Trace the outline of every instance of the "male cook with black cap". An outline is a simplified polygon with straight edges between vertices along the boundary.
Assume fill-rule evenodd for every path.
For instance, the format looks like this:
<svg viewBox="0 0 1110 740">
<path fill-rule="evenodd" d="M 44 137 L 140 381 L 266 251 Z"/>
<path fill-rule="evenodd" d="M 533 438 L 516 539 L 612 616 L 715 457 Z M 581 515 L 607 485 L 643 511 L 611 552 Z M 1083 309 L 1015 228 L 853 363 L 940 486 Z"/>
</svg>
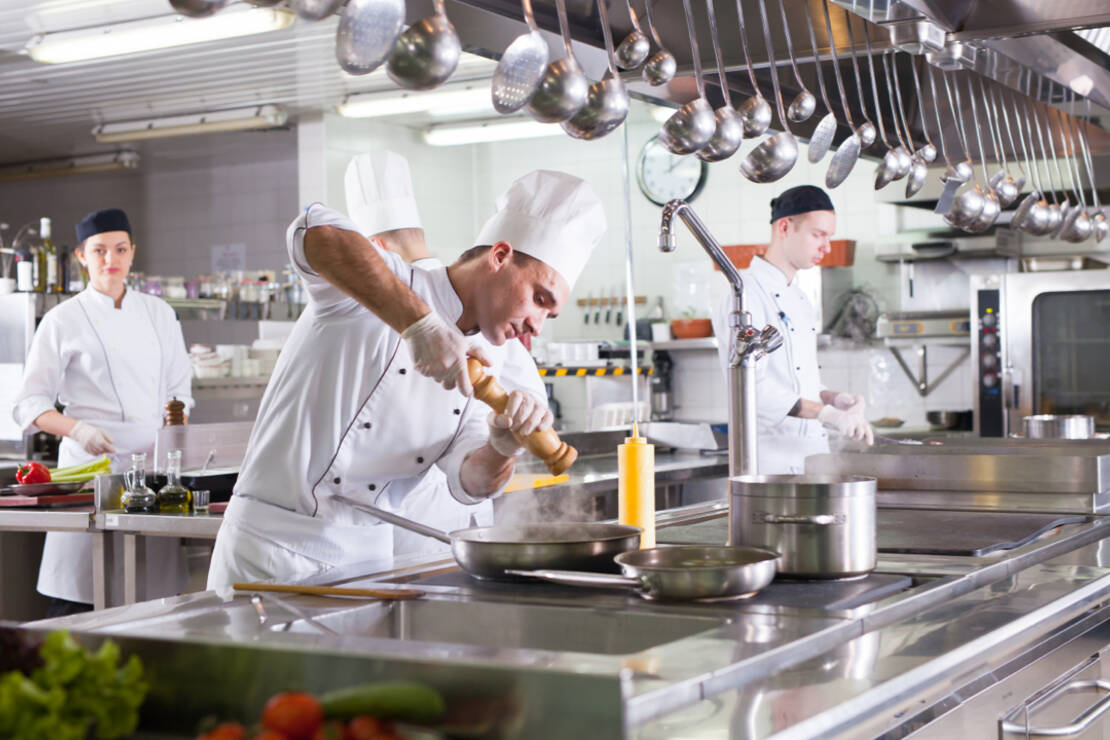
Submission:
<svg viewBox="0 0 1110 740">
<path fill-rule="evenodd" d="M 862 396 L 825 389 L 820 380 L 817 354 L 818 314 L 795 280 L 798 272 L 816 266 L 830 250 L 830 239 L 836 228 L 835 208 L 825 190 L 807 184 L 788 189 L 771 201 L 771 239 L 765 255 L 754 257 L 748 270 L 743 270 L 745 310 L 751 313 L 753 326 L 773 325 L 780 331 L 785 340 L 782 348 L 762 361 L 757 375 L 758 453 L 758 474 L 803 474 L 807 456 L 829 452 L 828 438 L 823 425 L 837 430 L 842 436 L 873 445 L 873 433 L 865 417 L 865 403 Z M 730 295 L 716 309 L 713 319 L 716 336 L 728 337 L 727 316 L 731 306 Z M 723 366 L 727 368 L 728 342 L 720 342 L 719 352 Z"/>
<path fill-rule="evenodd" d="M 14 421 L 28 432 L 40 430 L 62 437 L 58 462 L 61 467 L 88 462 L 108 453 L 113 458 L 113 472 L 120 473 L 130 464 L 130 453 L 152 453 L 166 402 L 175 397 L 185 403 L 186 414 L 192 406 L 191 375 L 182 330 L 172 308 L 159 298 L 128 289 L 126 282 L 136 249 L 129 220 L 125 211 L 113 208 L 92 212 L 76 225 L 77 248 L 74 252 L 90 276 L 87 289 L 47 312 L 34 334 L 13 412 Z M 52 599 L 47 616 L 60 616 L 92 608 L 92 534 L 50 531 L 46 536 L 38 583 L 38 591 Z M 146 545 L 147 574 L 145 596 L 150 599 L 179 593 L 186 584 L 187 575 L 179 539 L 154 537 Z M 155 460 L 148 458 L 147 469 L 153 469 Z M 63 413 L 55 409 L 56 402 L 65 408 Z"/>
</svg>

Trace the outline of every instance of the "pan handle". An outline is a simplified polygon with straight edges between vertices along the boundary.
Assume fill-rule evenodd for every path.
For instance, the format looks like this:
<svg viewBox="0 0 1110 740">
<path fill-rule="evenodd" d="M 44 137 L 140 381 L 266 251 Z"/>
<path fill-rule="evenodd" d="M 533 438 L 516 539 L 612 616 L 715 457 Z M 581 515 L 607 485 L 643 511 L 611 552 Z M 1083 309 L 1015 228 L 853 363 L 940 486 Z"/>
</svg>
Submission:
<svg viewBox="0 0 1110 740">
<path fill-rule="evenodd" d="M 843 514 L 823 514 L 798 516 L 780 515 L 764 512 L 757 512 L 754 516 L 757 523 L 778 524 L 807 524 L 827 526 L 835 524 L 842 524 L 847 520 Z"/>
<path fill-rule="evenodd" d="M 438 540 L 447 544 L 452 544 L 452 540 L 448 534 L 439 530 L 369 504 L 352 504 L 352 507 L 407 530 Z"/>
<path fill-rule="evenodd" d="M 640 578 L 590 572 L 547 569 L 526 570 L 506 569 L 506 574 L 540 579 L 567 585 L 606 587 L 616 587 L 642 589 L 643 585 Z"/>
</svg>

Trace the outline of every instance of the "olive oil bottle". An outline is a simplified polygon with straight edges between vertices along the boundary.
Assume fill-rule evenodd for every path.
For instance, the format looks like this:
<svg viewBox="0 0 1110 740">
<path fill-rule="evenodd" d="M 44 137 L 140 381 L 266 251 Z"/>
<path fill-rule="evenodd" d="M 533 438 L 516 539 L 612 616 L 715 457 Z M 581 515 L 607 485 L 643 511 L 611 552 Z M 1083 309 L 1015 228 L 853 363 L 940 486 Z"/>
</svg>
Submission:
<svg viewBox="0 0 1110 740">
<path fill-rule="evenodd" d="M 179 449 L 168 452 L 167 473 L 167 483 L 158 491 L 158 504 L 160 513 L 183 514 L 190 514 L 192 496 L 190 491 L 180 483 L 182 451 Z"/>
<path fill-rule="evenodd" d="M 124 475 L 126 487 L 121 496 L 121 504 L 125 511 L 132 513 L 154 513 L 158 511 L 158 503 L 156 495 L 153 490 L 146 486 L 145 477 L 145 471 L 146 453 L 138 453 L 131 456 L 132 466 Z"/>
</svg>

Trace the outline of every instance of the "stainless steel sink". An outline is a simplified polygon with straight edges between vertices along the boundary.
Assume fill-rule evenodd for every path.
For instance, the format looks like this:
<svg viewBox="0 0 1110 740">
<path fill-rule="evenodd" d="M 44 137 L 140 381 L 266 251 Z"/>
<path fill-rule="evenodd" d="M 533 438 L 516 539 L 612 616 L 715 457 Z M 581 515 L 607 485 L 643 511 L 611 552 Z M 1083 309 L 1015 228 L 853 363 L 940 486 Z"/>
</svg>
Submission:
<svg viewBox="0 0 1110 740">
<path fill-rule="evenodd" d="M 493 648 L 517 648 L 611 655 L 630 654 L 709 630 L 726 623 L 729 619 L 675 614 L 620 611 L 516 603 L 455 601 L 423 599 L 414 601 L 376 602 L 337 612 L 312 615 L 312 620 L 299 619 L 270 625 L 274 631 L 320 633 L 317 624 L 343 635 L 482 646 Z"/>
</svg>

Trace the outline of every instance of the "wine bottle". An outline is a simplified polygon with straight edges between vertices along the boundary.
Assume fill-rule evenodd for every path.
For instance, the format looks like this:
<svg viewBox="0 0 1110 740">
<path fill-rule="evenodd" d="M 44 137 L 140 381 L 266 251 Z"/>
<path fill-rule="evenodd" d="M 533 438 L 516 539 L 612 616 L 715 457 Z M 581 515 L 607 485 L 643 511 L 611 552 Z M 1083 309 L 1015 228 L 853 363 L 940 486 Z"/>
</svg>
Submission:
<svg viewBox="0 0 1110 740">
<path fill-rule="evenodd" d="M 43 287 L 44 292 L 53 293 L 59 293 L 63 291 L 63 287 L 59 267 L 58 251 L 51 238 L 51 219 L 43 216 L 40 220 L 40 246 L 43 253 L 43 259 L 45 267 L 45 283 Z"/>
</svg>

